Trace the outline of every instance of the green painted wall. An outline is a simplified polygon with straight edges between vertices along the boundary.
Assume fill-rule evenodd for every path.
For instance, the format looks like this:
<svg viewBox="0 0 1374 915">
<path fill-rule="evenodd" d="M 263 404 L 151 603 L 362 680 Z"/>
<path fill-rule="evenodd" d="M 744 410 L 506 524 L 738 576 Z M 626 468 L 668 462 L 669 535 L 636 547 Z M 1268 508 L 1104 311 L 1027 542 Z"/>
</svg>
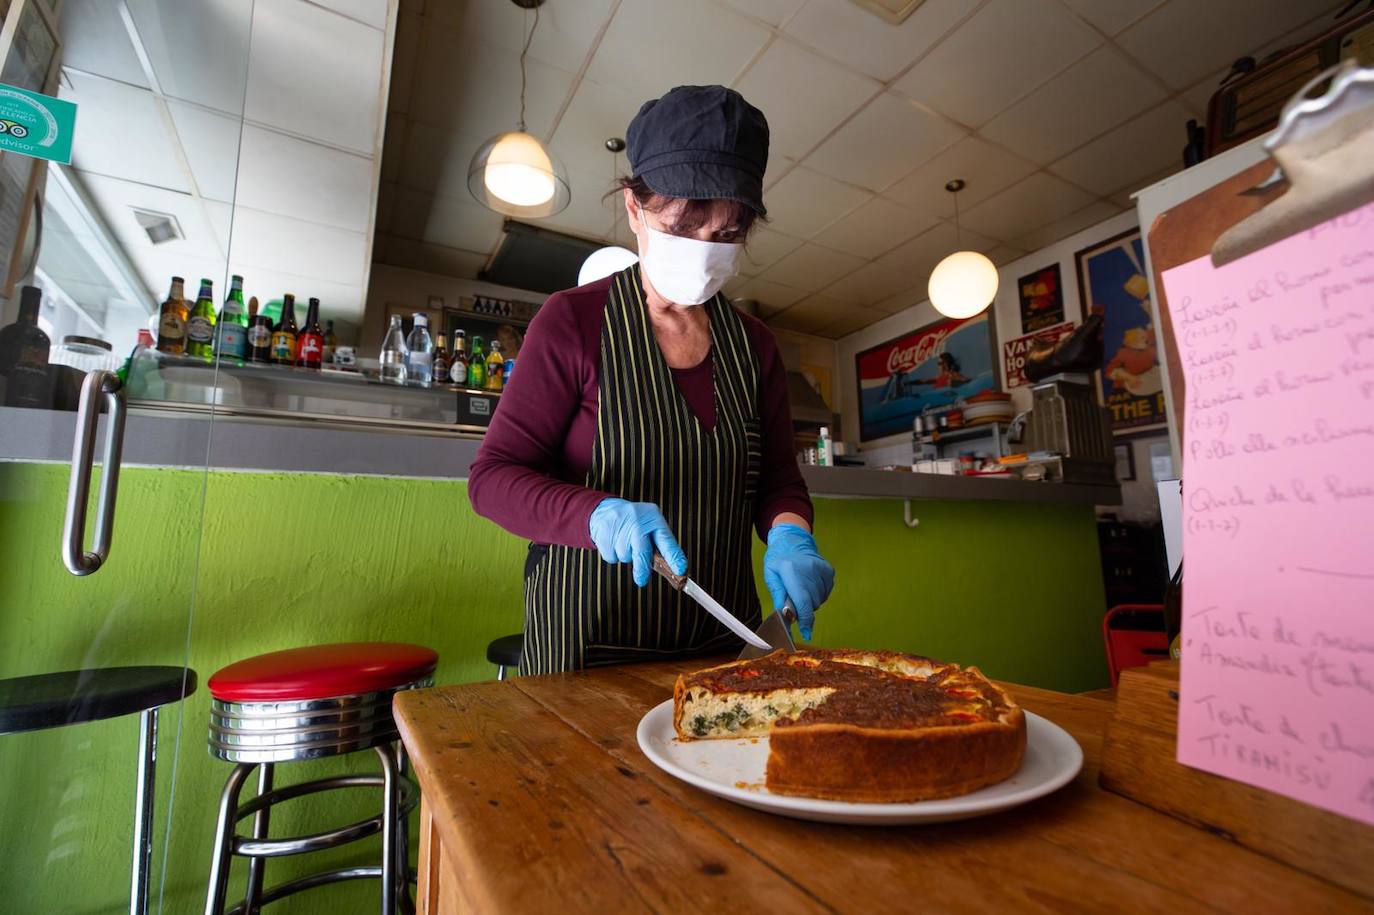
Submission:
<svg viewBox="0 0 1374 915">
<path fill-rule="evenodd" d="M 58 669 L 140 663 L 190 664 L 204 678 L 224 664 L 253 653 L 326 641 L 379 639 L 421 642 L 440 651 L 439 683 L 492 678 L 484 653 L 488 640 L 520 629 L 523 543 L 472 514 L 462 482 L 326 476 L 126 469 L 122 475 L 114 549 L 107 567 L 80 580 L 63 571 L 57 553 L 67 472 L 65 465 L 3 465 L 0 473 L 0 677 Z M 1106 685 L 1098 626 L 1104 606 L 1091 507 L 970 503 L 921 503 L 919 528 L 907 530 L 899 501 L 817 500 L 818 541 L 838 569 L 837 588 L 817 627 L 817 644 L 891 647 L 979 665 L 993 676 L 1074 692 Z M 7 912 L 114 913 L 125 907 L 136 722 L 133 718 L 0 738 L 0 883 Z M 167 854 L 165 912 L 190 912 L 202 904 L 215 802 L 229 765 L 210 759 L 203 746 L 210 698 L 203 688 L 185 703 L 164 711 L 160 741 L 160 815 L 166 815 L 175 765 L 175 815 L 158 823 L 157 855 Z M 371 797 L 298 799 L 274 815 L 274 830 L 312 831 L 356 817 Z M 282 910 L 295 912 L 359 911 L 374 898 L 370 882 L 316 890 Z M 278 783 L 341 771 L 340 760 L 285 767 Z M 303 871 L 300 859 L 271 863 L 270 883 Z M 370 859 L 373 845 L 319 862 Z M 346 765 L 371 766 L 362 753 Z"/>
</svg>

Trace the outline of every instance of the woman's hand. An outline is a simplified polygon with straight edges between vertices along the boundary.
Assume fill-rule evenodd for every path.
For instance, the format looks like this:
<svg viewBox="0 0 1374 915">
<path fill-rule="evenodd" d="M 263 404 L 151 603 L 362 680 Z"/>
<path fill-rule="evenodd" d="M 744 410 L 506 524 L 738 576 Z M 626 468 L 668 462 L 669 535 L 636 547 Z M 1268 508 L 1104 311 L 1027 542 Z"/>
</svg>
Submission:
<svg viewBox="0 0 1374 915">
<path fill-rule="evenodd" d="M 608 563 L 632 563 L 634 581 L 639 588 L 647 585 L 651 575 L 651 566 L 655 549 L 662 555 L 676 575 L 685 575 L 688 568 L 687 559 L 658 507 L 652 503 L 642 502 L 633 503 L 620 498 L 606 498 L 598 504 L 590 516 L 589 529 L 591 538 L 603 560 Z"/>
<path fill-rule="evenodd" d="M 829 596 L 833 587 L 834 568 L 818 554 L 814 538 L 807 530 L 795 524 L 784 523 L 775 525 L 769 532 L 768 543 L 764 559 L 764 579 L 772 598 L 775 611 L 780 610 L 790 597 L 797 612 L 799 629 L 804 640 L 810 641 L 816 610 Z"/>
</svg>

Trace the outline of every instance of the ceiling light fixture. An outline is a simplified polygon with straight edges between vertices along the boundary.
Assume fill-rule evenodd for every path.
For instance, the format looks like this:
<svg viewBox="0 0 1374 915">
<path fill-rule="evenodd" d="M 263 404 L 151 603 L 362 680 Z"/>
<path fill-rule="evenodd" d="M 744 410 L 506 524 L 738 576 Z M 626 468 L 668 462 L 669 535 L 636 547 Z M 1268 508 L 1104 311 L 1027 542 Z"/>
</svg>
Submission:
<svg viewBox="0 0 1374 915">
<path fill-rule="evenodd" d="M 578 285 L 583 286 L 625 269 L 639 261 L 637 253 L 619 245 L 611 245 L 593 251 L 579 268 Z M 617 136 L 605 140 L 605 148 L 613 154 L 612 181 L 618 177 L 618 154 L 626 148 L 625 140 Z M 612 210 L 612 222 L 609 237 L 614 240 L 620 212 L 623 208 L 623 194 L 613 192 L 609 197 Z"/>
<path fill-rule="evenodd" d="M 560 212 L 569 204 L 571 196 L 566 170 L 551 152 L 534 136 L 526 131 L 525 117 L 527 78 L 526 58 L 539 20 L 539 7 L 544 0 L 511 0 L 520 8 L 534 10 L 534 22 L 525 40 L 520 57 L 521 82 L 518 130 L 499 134 L 487 140 L 474 156 L 468 172 L 468 187 L 474 198 L 491 210 L 511 216 L 530 218 L 546 217 Z"/>
<path fill-rule="evenodd" d="M 994 264 L 984 254 L 970 250 L 956 250 L 937 264 L 929 279 L 928 297 L 938 312 L 950 318 L 969 318 L 986 309 L 994 299 L 999 285 L 998 273 Z M 957 248 L 962 244 L 957 195 L 967 184 L 961 179 L 953 179 L 944 186 L 954 197 Z"/>
</svg>

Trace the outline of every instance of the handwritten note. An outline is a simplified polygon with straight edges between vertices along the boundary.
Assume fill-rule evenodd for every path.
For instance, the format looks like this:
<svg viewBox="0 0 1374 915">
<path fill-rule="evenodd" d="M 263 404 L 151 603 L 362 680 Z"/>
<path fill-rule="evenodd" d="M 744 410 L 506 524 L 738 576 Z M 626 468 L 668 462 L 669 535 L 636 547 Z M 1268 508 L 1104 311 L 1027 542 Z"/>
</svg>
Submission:
<svg viewBox="0 0 1374 915">
<path fill-rule="evenodd" d="M 1281 793 L 1374 825 L 1374 205 L 1369 205 L 1217 269 L 1207 257 L 1165 272 L 1163 278 L 1186 382 L 1183 441 L 1185 583 L 1178 761 Z"/>
</svg>

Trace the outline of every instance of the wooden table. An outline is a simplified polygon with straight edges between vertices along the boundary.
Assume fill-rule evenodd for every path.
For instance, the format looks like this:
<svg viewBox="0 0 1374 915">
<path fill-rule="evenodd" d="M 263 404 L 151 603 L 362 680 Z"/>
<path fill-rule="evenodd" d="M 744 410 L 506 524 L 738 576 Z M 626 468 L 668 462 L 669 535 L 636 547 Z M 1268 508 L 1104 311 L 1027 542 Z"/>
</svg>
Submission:
<svg viewBox="0 0 1374 915">
<path fill-rule="evenodd" d="M 888 828 L 829 825 L 767 815 L 703 793 L 658 770 L 638 749 L 634 732 L 643 713 L 666 698 L 683 664 L 653 664 L 405 692 L 395 698 L 396 717 L 423 791 L 419 891 L 421 913 L 483 912 L 758 911 L 794 912 L 950 910 L 1054 912 L 1254 910 L 1352 911 L 1367 903 L 1339 888 L 1097 787 L 1098 760 L 1110 702 L 1013 685 L 1020 704 L 1068 729 L 1084 748 L 1085 766 L 1078 779 L 1055 794 L 1004 814 L 955 823 Z"/>
</svg>

